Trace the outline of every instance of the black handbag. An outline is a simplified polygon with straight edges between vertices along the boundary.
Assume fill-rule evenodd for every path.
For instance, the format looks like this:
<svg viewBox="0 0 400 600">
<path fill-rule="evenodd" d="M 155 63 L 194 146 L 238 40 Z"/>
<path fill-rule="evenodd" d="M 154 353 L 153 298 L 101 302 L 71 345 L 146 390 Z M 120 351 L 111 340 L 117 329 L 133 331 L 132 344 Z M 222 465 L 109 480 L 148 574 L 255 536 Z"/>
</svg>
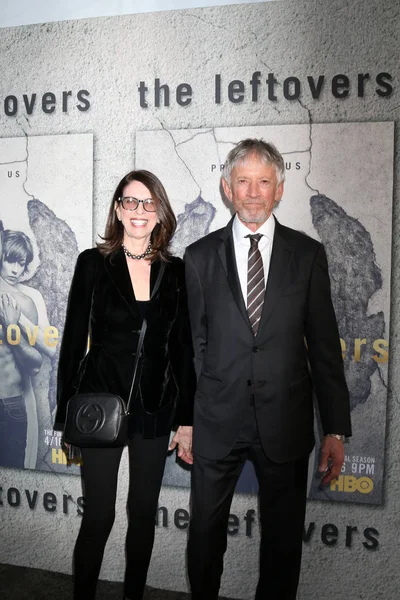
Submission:
<svg viewBox="0 0 400 600">
<path fill-rule="evenodd" d="M 71 397 L 67 403 L 66 416 L 63 437 L 63 441 L 73 446 L 80 447 L 119 447 L 125 445 L 128 437 L 128 424 L 132 397 L 137 377 L 137 372 L 145 334 L 147 327 L 147 320 L 143 319 L 136 352 L 131 386 L 128 401 L 126 405 L 120 396 L 110 393 L 79 393 Z M 152 298 L 157 291 L 165 268 L 165 263 L 161 262 L 160 270 L 151 295 Z"/>
</svg>

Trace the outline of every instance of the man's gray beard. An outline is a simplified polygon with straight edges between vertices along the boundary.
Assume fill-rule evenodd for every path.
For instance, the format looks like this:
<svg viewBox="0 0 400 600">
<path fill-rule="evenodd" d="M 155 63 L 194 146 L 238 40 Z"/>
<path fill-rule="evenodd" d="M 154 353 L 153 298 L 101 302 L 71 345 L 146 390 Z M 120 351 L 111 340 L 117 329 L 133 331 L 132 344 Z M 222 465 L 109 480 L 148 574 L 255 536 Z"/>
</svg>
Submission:
<svg viewBox="0 0 400 600">
<path fill-rule="evenodd" d="M 244 213 L 238 211 L 238 215 L 240 219 L 243 223 L 250 223 L 263 224 L 268 218 L 268 216 L 266 212 L 264 212 L 256 217 L 250 218 L 246 217 Z"/>
</svg>

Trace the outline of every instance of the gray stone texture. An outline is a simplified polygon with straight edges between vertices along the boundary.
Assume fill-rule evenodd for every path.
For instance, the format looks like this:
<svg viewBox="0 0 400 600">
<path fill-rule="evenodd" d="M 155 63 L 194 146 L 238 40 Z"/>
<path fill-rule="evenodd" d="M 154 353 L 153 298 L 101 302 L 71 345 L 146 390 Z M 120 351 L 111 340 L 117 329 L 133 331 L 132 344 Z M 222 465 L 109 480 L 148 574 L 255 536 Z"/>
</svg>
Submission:
<svg viewBox="0 0 400 600">
<path fill-rule="evenodd" d="M 135 132 L 140 130 L 223 127 L 227 126 L 395 120 L 397 126 L 399 115 L 399 83 L 400 7 L 397 0 L 332 0 L 286 1 L 96 19 L 2 29 L 0 39 L 0 63 L 2 76 L 0 98 L 0 129 L 2 137 L 94 132 L 94 232 L 102 233 L 112 193 L 121 176 L 135 165 Z M 398 598 L 400 552 L 397 539 L 400 518 L 399 501 L 400 402 L 399 397 L 400 324 L 399 155 L 396 139 L 395 158 L 389 385 L 384 505 L 378 506 L 309 501 L 306 524 L 311 539 L 305 544 L 299 600 L 394 600 Z M 2 493 L 0 562 L 70 573 L 71 556 L 80 521 L 75 503 L 81 492 L 79 477 L 1 469 L 0 474 Z M 185 564 L 186 531 L 174 526 L 174 510 L 189 507 L 186 489 L 163 488 L 159 504 L 169 509 L 169 527 L 159 526 L 148 580 L 150 586 L 187 591 Z M 239 533 L 229 539 L 221 594 L 246 600 L 252 598 L 257 575 L 258 528 L 254 525 L 252 538 L 245 535 L 244 513 L 258 504 L 255 496 L 235 496 L 231 512 L 240 517 Z M 101 577 L 120 581 L 123 575 L 127 470 L 125 461 L 121 467 L 116 521 L 107 548 Z M 249 83 L 252 73 L 259 70 L 263 81 L 272 71 L 281 84 L 276 86 L 277 102 L 268 101 L 266 84 L 260 86 L 258 102 L 252 102 Z M 303 91 L 299 101 L 284 100 L 281 83 L 288 76 L 299 77 Z M 329 85 L 333 75 L 344 74 L 351 80 L 348 98 L 334 99 Z M 154 108 L 154 78 L 170 85 L 171 106 Z M 227 101 L 227 84 L 236 78 L 246 82 L 245 101 L 235 104 Z M 392 74 L 394 91 L 385 99 L 376 94 L 375 76 L 382 71 Z M 174 87 L 189 82 L 193 89 L 193 100 L 187 108 L 176 105 Z M 313 99 L 307 85 L 307 75 L 325 75 L 326 81 L 319 100 Z M 338 527 L 337 543 L 329 546 L 320 538 L 323 525 L 330 523 Z M 17 117 L 4 115 L 4 98 L 12 93 L 20 100 Z M 84 88 L 90 92 L 91 109 L 84 113 L 77 109 L 76 93 Z M 46 115 L 41 108 L 41 95 L 52 91 L 57 98 L 54 113 Z M 363 531 L 371 526 L 379 532 L 377 550 L 367 550 Z M 140 108 L 137 87 L 142 80 L 150 87 L 148 108 Z M 214 104 L 214 75 L 220 72 L 223 88 L 221 104 Z M 370 73 L 363 98 L 357 96 L 357 74 Z M 38 94 L 32 115 L 26 115 L 22 95 Z M 43 507 L 43 494 L 53 492 L 58 502 L 53 513 Z M 15 487 L 20 494 L 20 506 L 10 506 L 6 492 Z M 72 90 L 67 112 L 62 112 L 62 92 Z M 34 491 L 38 491 L 36 508 L 29 507 Z M 11 491 L 10 500 L 16 504 L 17 492 Z"/>
</svg>

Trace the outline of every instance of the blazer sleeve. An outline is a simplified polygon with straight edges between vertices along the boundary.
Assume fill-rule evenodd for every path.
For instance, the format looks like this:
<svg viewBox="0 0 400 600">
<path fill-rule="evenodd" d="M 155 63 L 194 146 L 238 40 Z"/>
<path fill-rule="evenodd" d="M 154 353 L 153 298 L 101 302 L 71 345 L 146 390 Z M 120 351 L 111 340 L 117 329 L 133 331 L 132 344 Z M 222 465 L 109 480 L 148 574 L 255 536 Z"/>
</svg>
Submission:
<svg viewBox="0 0 400 600">
<path fill-rule="evenodd" d="M 187 425 L 191 426 L 193 423 L 193 406 L 196 387 L 196 379 L 193 361 L 194 356 L 187 301 L 187 293 L 186 289 L 183 263 L 180 260 L 181 271 L 178 277 L 178 298 L 176 316 L 169 335 L 169 348 L 171 367 L 178 390 L 178 399 L 175 416 L 175 425 Z"/>
<path fill-rule="evenodd" d="M 78 383 L 77 378 L 80 366 L 87 352 L 89 331 L 89 323 L 96 270 L 94 258 L 97 251 L 92 249 L 82 252 L 78 257 L 70 289 L 58 366 L 57 385 L 57 408 L 54 429 L 63 431 L 67 403 L 70 397 L 76 393 Z"/>
<path fill-rule="evenodd" d="M 317 399 L 324 434 L 331 433 L 343 434 L 347 436 L 351 435 L 350 409 L 348 388 L 345 379 L 338 327 L 332 302 L 327 260 L 324 247 L 320 245 L 314 260 L 311 273 L 307 317 L 305 327 L 308 353 Z"/>
<path fill-rule="evenodd" d="M 202 370 L 207 339 L 207 324 L 205 306 L 203 292 L 198 273 L 189 249 L 187 247 L 184 258 L 185 262 L 186 280 L 188 299 L 188 305 L 195 357 L 195 368 L 197 379 L 199 378 Z"/>
</svg>

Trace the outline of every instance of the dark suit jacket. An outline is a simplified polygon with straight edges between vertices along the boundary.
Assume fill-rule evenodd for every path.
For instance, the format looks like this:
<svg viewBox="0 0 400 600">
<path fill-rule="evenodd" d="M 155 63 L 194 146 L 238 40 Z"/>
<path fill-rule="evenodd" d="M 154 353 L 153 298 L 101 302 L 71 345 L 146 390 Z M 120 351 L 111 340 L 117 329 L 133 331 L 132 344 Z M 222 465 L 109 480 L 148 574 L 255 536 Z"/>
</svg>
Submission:
<svg viewBox="0 0 400 600">
<path fill-rule="evenodd" d="M 71 287 L 58 367 L 58 405 L 55 428 L 63 430 L 67 400 L 76 392 L 109 392 L 117 394 L 127 401 L 132 380 L 134 361 L 142 320 L 134 295 L 127 264 L 122 248 L 111 257 L 103 257 L 97 249 L 89 249 L 79 255 Z M 139 364 L 139 385 L 133 403 L 133 411 L 136 417 L 143 417 L 146 438 L 168 434 L 172 424 L 192 425 L 195 376 L 193 365 L 193 354 L 188 313 L 183 260 L 173 257 L 166 266 L 158 291 L 151 300 L 147 317 L 147 329 L 144 340 L 143 354 Z M 158 260 L 152 264 L 150 286 L 153 289 L 160 265 Z M 86 353 L 89 333 L 90 337 L 90 350 Z"/>
<path fill-rule="evenodd" d="M 186 252 L 186 276 L 198 385 L 195 400 L 194 425 L 194 452 L 212 459 L 224 458 L 232 448 L 239 434 L 253 393 L 260 438 L 267 457 L 278 463 L 296 459 L 309 453 L 314 446 L 312 382 L 315 388 L 324 433 L 351 434 L 348 392 L 344 376 L 339 336 L 331 296 L 326 256 L 322 245 L 304 234 L 276 223 L 270 267 L 262 315 L 257 336 L 253 335 L 238 279 L 232 235 L 232 220 L 226 227 L 211 234 L 189 246 Z"/>
</svg>

